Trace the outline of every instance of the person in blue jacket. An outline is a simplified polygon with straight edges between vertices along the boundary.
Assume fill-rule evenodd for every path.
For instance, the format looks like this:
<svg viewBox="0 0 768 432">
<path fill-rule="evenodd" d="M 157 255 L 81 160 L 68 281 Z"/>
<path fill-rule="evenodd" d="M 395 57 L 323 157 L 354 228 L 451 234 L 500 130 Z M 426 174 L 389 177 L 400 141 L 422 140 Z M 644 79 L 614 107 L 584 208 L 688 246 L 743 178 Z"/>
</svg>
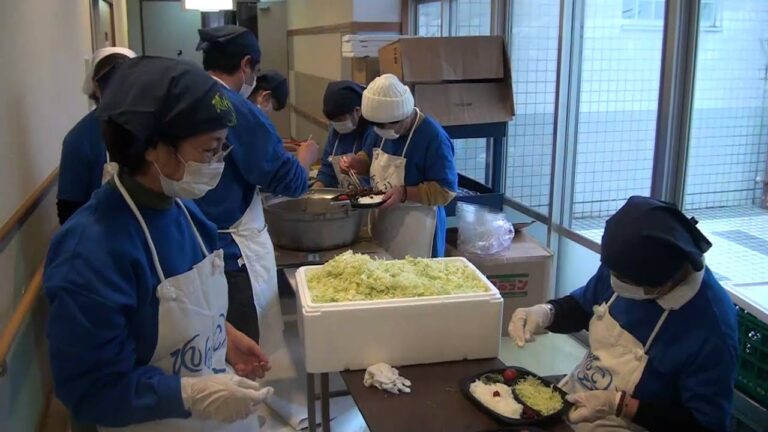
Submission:
<svg viewBox="0 0 768 432">
<path fill-rule="evenodd" d="M 109 173 L 106 167 L 107 160 L 106 149 L 103 143 L 100 120 L 94 111 L 88 113 L 68 132 L 63 141 L 59 171 L 57 198 L 57 210 L 59 222 L 62 226 L 70 216 L 87 202 L 94 191 L 100 187 Z M 97 49 L 90 62 L 90 70 L 85 79 L 82 92 L 98 105 L 101 95 L 106 89 L 115 66 L 137 55 L 131 49 L 116 47 Z"/>
<path fill-rule="evenodd" d="M 225 321 L 228 300 L 222 250 L 217 249 L 217 231 L 190 199 L 198 198 L 216 185 L 223 169 L 227 129 L 237 118 L 217 83 L 196 64 L 172 59 L 144 57 L 127 61 L 116 70 L 111 89 L 104 96 L 96 114 L 104 121 L 105 142 L 111 158 L 119 166 L 117 174 L 103 187 L 65 224 L 52 240 L 45 265 L 44 288 L 50 309 L 47 333 L 55 391 L 76 421 L 129 431 L 259 431 L 256 406 L 272 394 L 272 388 L 262 388 L 248 378 L 263 377 L 270 364 L 256 343 Z"/>
<path fill-rule="evenodd" d="M 282 332 L 283 324 L 277 289 L 277 273 L 273 246 L 267 230 L 262 205 L 261 192 L 292 197 L 303 195 L 308 189 L 308 169 L 318 157 L 318 145 L 312 141 L 303 144 L 294 156 L 286 152 L 281 139 L 265 113 L 245 98 L 252 93 L 260 68 L 260 47 L 253 33 L 243 27 L 227 25 L 199 30 L 200 40 L 198 47 L 203 51 L 203 66 L 219 84 L 221 91 L 231 103 L 238 121 L 230 129 L 227 137 L 232 149 L 226 158 L 227 162 L 220 183 L 196 203 L 207 217 L 218 227 L 220 244 L 224 251 L 230 298 L 229 321 L 238 329 L 259 343 L 268 355 L 276 352 L 283 344 Z"/>
<path fill-rule="evenodd" d="M 560 384 L 574 405 L 568 416 L 576 431 L 603 430 L 696 431 L 725 431 L 729 429 L 739 350 L 735 309 L 728 295 L 705 264 L 703 255 L 712 245 L 696 227 L 696 221 L 688 218 L 673 205 L 643 197 L 632 197 L 606 224 L 601 246 L 601 266 L 587 284 L 568 295 L 541 305 L 515 310 L 508 331 L 521 347 L 536 333 L 545 329 L 559 334 L 589 330 L 589 350 L 581 362 Z"/>
<path fill-rule="evenodd" d="M 342 173 L 340 165 L 343 157 L 348 156 L 353 156 L 363 151 L 363 146 L 365 142 L 373 137 L 373 127 L 367 120 L 363 118 L 361 109 L 363 92 L 365 87 L 351 81 L 342 80 L 329 83 L 324 94 L 323 105 L 323 112 L 325 116 L 331 123 L 331 129 L 328 136 L 321 159 L 321 167 L 318 173 L 316 187 L 338 188 L 348 190 L 352 187 L 349 175 Z"/>
<path fill-rule="evenodd" d="M 414 257 L 443 257 L 445 248 L 446 216 L 444 208 L 455 196 L 458 186 L 458 176 L 455 164 L 453 144 L 445 131 L 437 121 L 414 106 L 414 100 L 409 88 L 401 83 L 395 75 L 385 74 L 372 81 L 363 93 L 362 106 L 362 116 L 374 125 L 375 135 L 368 138 L 365 145 L 366 156 L 349 157 L 342 161 L 341 168 L 344 173 L 351 169 L 357 173 L 369 176 L 374 189 L 386 192 L 384 196 L 385 202 L 374 214 L 372 221 L 372 232 L 375 240 L 395 258 Z"/>
</svg>

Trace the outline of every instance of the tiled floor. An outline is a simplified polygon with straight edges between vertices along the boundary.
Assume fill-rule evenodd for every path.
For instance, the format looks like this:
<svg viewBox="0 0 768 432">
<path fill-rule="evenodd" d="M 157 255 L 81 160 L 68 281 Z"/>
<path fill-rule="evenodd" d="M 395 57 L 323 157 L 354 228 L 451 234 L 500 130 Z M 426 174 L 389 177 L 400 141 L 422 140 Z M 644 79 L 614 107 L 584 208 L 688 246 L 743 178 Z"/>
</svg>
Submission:
<svg viewBox="0 0 768 432">
<path fill-rule="evenodd" d="M 754 207 L 729 207 L 691 211 L 689 216 L 694 216 L 700 221 L 699 226 L 714 245 L 706 255 L 707 263 L 720 281 L 731 281 L 740 283 L 763 282 L 768 281 L 768 211 Z M 574 220 L 573 227 L 576 231 L 597 242 L 601 239 L 605 218 L 585 218 Z"/>
</svg>

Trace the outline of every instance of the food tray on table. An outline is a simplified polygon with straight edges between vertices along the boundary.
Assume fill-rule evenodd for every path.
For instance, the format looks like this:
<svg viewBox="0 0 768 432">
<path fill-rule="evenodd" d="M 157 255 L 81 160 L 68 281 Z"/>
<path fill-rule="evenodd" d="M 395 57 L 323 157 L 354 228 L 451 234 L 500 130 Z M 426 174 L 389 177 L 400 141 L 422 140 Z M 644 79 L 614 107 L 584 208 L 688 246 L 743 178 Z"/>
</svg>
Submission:
<svg viewBox="0 0 768 432">
<path fill-rule="evenodd" d="M 566 400 L 567 393 L 555 385 L 549 383 L 538 375 L 524 368 L 518 367 L 509 367 L 505 369 L 496 369 L 473 375 L 461 381 L 460 387 L 465 396 L 487 414 L 501 422 L 513 426 L 524 426 L 544 423 L 561 418 L 571 408 L 572 404 Z M 493 379 L 495 375 L 500 376 L 502 382 L 497 383 L 510 388 L 510 393 L 515 403 L 522 406 L 522 411 L 519 418 L 509 417 L 498 412 L 479 399 L 471 390 L 473 383 L 478 382 L 488 385 L 493 385 Z M 560 398 L 562 405 L 558 410 L 547 414 L 543 414 L 531 406 L 521 397 L 515 387 L 522 382 L 531 378 L 535 378 L 546 387 L 552 389 Z M 509 394 L 502 395 L 499 391 L 494 391 L 492 396 L 501 398 L 505 396 L 509 397 Z"/>
</svg>

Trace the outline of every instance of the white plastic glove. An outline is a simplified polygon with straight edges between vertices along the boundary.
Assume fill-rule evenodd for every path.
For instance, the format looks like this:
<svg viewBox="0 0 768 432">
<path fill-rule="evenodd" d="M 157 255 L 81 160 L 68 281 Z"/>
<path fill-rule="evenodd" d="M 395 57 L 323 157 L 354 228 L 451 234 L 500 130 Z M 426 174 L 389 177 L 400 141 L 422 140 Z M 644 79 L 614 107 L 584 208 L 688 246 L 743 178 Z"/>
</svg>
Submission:
<svg viewBox="0 0 768 432">
<path fill-rule="evenodd" d="M 609 416 L 615 415 L 620 398 L 621 393 L 613 390 L 597 390 L 578 393 L 570 394 L 565 398 L 575 406 L 568 412 L 568 421 L 572 423 L 594 422 Z"/>
<path fill-rule="evenodd" d="M 533 335 L 542 332 L 551 324 L 553 317 L 549 307 L 542 304 L 527 308 L 519 308 L 514 311 L 508 327 L 509 334 L 515 341 L 520 348 L 528 341 L 533 340 Z"/>
<path fill-rule="evenodd" d="M 399 372 L 396 369 L 385 363 L 379 363 L 369 367 L 366 371 L 363 382 L 366 387 L 374 386 L 379 389 L 388 391 L 394 394 L 405 393 L 410 393 L 411 382 L 403 377 L 399 376 Z"/>
<path fill-rule="evenodd" d="M 195 417 L 203 419 L 211 419 L 229 423 L 245 419 L 255 413 L 257 406 L 272 395 L 273 391 L 271 387 L 261 388 L 259 384 L 248 379 L 231 374 L 220 374 L 198 377 L 181 377 L 181 391 L 184 407 Z"/>
</svg>

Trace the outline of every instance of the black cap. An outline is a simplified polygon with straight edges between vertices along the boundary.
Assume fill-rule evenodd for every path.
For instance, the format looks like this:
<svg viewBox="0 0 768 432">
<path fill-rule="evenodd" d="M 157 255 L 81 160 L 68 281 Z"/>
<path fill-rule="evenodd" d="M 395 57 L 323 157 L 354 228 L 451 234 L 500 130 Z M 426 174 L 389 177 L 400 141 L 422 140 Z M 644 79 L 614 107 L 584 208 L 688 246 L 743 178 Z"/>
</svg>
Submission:
<svg viewBox="0 0 768 432">
<path fill-rule="evenodd" d="M 266 71 L 258 76 L 257 79 L 255 90 L 270 91 L 275 104 L 274 109 L 277 111 L 282 110 L 287 104 L 289 93 L 289 87 L 286 77 L 276 71 Z"/>
<path fill-rule="evenodd" d="M 702 270 L 704 265 L 703 256 L 712 246 L 710 242 L 696 226 L 696 219 L 689 219 L 672 204 L 645 197 L 633 196 L 607 221 L 601 244 L 601 261 L 613 272 L 626 281 L 645 287 L 659 287 L 670 281 L 687 263 L 696 271 Z"/>
<path fill-rule="evenodd" d="M 221 26 L 201 29 L 198 30 L 200 40 L 197 46 L 197 50 L 206 52 L 210 50 L 219 50 L 227 54 L 236 55 L 250 55 L 255 63 L 260 63 L 261 59 L 261 52 L 257 38 L 251 31 L 243 27 L 232 25 Z"/>
<path fill-rule="evenodd" d="M 329 83 L 326 89 L 323 100 L 323 113 L 327 119 L 332 120 L 344 115 L 351 113 L 356 108 L 361 107 L 362 101 L 362 97 L 365 87 L 352 81 L 344 80 Z"/>
<path fill-rule="evenodd" d="M 109 90 L 104 96 L 97 110 L 97 114 L 103 119 L 110 119 L 133 133 L 141 145 L 148 145 L 148 138 L 182 139 L 204 133 L 227 128 L 237 123 L 233 106 L 220 90 L 220 85 L 214 80 L 198 65 L 190 62 L 160 57 L 139 57 L 128 61 L 116 67 Z"/>
</svg>

